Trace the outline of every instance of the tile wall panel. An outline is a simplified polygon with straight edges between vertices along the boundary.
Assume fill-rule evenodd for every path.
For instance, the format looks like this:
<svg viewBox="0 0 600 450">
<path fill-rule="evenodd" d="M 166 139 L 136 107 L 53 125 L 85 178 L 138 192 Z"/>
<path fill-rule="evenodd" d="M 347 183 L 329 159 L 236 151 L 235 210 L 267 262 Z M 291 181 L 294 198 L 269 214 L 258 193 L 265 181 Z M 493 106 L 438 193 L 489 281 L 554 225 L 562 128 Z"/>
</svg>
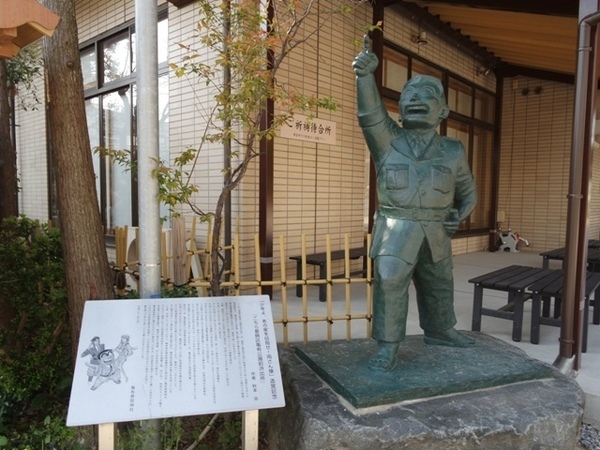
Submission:
<svg viewBox="0 0 600 450">
<path fill-rule="evenodd" d="M 48 183 L 46 176 L 48 172 L 47 166 L 45 110 L 42 105 L 37 105 L 32 97 L 28 94 L 18 98 L 16 102 L 16 142 L 19 149 L 17 156 L 17 168 L 20 181 L 19 184 L 21 189 L 18 195 L 19 205 L 19 213 L 27 216 L 31 219 L 47 222 L 51 216 L 49 212 Z M 45 94 L 45 85 L 41 77 L 35 81 L 33 88 L 38 98 L 43 101 Z"/>
<path fill-rule="evenodd" d="M 337 142 L 329 145 L 275 138 L 274 251 L 277 268 L 279 235 L 285 236 L 289 255 L 299 253 L 302 233 L 307 235 L 309 252 L 324 251 L 326 234 L 332 237 L 332 248 L 342 248 L 345 233 L 350 234 L 351 246 L 362 246 L 365 230 L 368 188 L 368 156 L 356 117 L 354 77 L 350 65 L 359 49 L 350 44 L 353 39 L 362 40 L 361 26 L 371 22 L 372 12 L 370 7 L 361 4 L 354 13 L 328 24 L 290 55 L 277 80 L 303 93 L 334 97 L 340 103 L 337 111 L 312 111 L 319 118 L 335 121 L 337 128 Z M 506 215 L 501 227 L 516 230 L 531 242 L 530 251 L 540 251 L 564 244 L 573 92 L 572 86 L 520 77 L 514 90 L 512 80 L 507 80 L 503 110 L 503 133 L 501 137 L 499 208 Z M 193 77 L 178 78 L 170 74 L 170 143 L 173 159 L 182 149 L 198 146 L 206 124 L 206 108 L 212 101 L 215 92 L 195 82 Z M 418 32 L 418 25 L 388 8 L 384 20 L 385 38 L 491 91 L 495 90 L 495 77 L 478 75 L 478 64 L 429 32 L 427 46 L 417 47 L 410 38 Z M 83 42 L 134 19 L 134 0 L 76 0 L 80 38 Z M 254 258 L 253 237 L 258 231 L 259 160 L 250 166 L 244 181 L 232 197 L 234 220 L 238 225 L 244 250 L 242 267 L 251 267 Z M 222 184 L 222 150 L 214 145 L 202 151 L 194 181 L 202 188 L 196 199 L 199 206 L 209 210 L 214 206 Z M 195 4 L 179 9 L 169 4 L 169 60 L 179 63 L 184 55 L 179 43 L 198 46 L 193 30 L 199 15 Z M 19 153 L 19 164 L 27 165 L 28 150 L 35 148 L 35 162 L 44 165 L 43 117 L 28 113 L 26 126 L 37 129 L 36 133 L 28 132 L 23 122 L 19 138 L 27 150 Z M 47 186 L 27 174 L 21 200 L 24 211 L 47 210 Z M 600 218 L 600 183 L 593 181 L 590 226 L 591 237 L 599 238 Z M 453 240 L 454 253 L 482 250 L 487 246 L 488 236 Z M 542 87 L 542 94 L 522 96 L 521 89 Z M 214 56 L 204 50 L 203 58 L 209 63 Z M 182 213 L 189 219 L 191 212 L 182 207 Z M 600 162 L 596 157 L 594 172 L 598 171 Z M 199 240 L 205 239 L 206 231 L 201 231 Z M 329 3 L 323 0 L 319 6 L 326 7 Z M 295 268 L 288 263 L 289 274 Z"/>
<path fill-rule="evenodd" d="M 501 138 L 499 202 L 499 212 L 504 214 L 505 220 L 499 224 L 504 229 L 512 229 L 530 242 L 530 248 L 522 247 L 524 251 L 540 252 L 564 245 L 566 235 L 567 205 L 570 161 L 574 87 L 571 85 L 522 77 L 506 80 L 504 89 L 505 93 L 503 105 L 503 132 Z M 590 233 L 592 237 L 598 234 L 598 183 L 592 182 Z"/>
</svg>

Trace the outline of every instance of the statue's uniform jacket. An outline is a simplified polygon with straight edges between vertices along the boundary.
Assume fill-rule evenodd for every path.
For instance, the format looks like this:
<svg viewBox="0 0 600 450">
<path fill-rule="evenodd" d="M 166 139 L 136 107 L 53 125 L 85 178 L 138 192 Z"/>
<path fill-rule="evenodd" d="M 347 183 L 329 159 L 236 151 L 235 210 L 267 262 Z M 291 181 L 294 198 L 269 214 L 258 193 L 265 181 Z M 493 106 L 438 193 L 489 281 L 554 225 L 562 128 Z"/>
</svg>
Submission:
<svg viewBox="0 0 600 450">
<path fill-rule="evenodd" d="M 456 208 L 461 219 L 469 215 L 475 205 L 476 199 L 475 185 L 461 141 L 436 135 L 418 158 L 409 143 L 409 132 L 402 128 L 391 119 L 383 107 L 366 114 L 359 114 L 359 120 L 375 164 L 377 175 L 377 190 L 380 207 L 375 223 L 370 254 L 372 258 L 381 255 L 397 256 L 410 263 L 414 263 L 424 239 L 428 242 L 434 263 L 451 256 L 451 241 L 442 223 L 451 208 Z"/>
<path fill-rule="evenodd" d="M 373 339 L 392 342 L 403 340 L 405 334 L 408 305 L 408 289 L 411 277 L 415 283 L 421 328 L 427 331 L 442 331 L 454 326 L 456 322 L 453 305 L 453 287 L 451 238 L 442 222 L 453 210 L 461 222 L 472 212 L 476 202 L 476 186 L 462 145 L 460 141 L 435 134 L 418 156 L 409 141 L 412 132 L 401 127 L 390 117 L 382 104 L 376 108 L 370 111 L 359 111 L 358 118 L 376 167 L 379 205 L 374 224 L 370 256 L 375 259 L 375 274 Z M 403 263 L 392 260 L 377 257 L 388 256 L 401 259 Z"/>
</svg>

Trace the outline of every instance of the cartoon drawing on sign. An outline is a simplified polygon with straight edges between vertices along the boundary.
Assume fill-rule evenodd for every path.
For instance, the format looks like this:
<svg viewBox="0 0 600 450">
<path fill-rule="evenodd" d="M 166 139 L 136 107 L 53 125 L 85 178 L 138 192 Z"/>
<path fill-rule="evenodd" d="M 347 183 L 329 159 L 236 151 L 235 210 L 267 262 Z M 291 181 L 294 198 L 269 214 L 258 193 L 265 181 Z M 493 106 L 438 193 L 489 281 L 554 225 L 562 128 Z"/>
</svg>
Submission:
<svg viewBox="0 0 600 450">
<path fill-rule="evenodd" d="M 105 349 L 105 345 L 100 343 L 100 338 L 96 336 L 92 340 L 90 346 L 81 355 L 81 357 L 90 356 L 90 361 L 85 363 L 87 367 L 88 383 L 92 384 L 91 389 L 95 390 L 100 386 L 108 381 L 112 381 L 117 384 L 121 384 L 121 375 L 123 375 L 125 382 L 129 381 L 122 366 L 138 347 L 132 347 L 129 342 L 130 338 L 129 335 L 122 335 L 121 339 L 118 345 L 115 349 Z"/>
<path fill-rule="evenodd" d="M 98 356 L 105 348 L 104 344 L 101 344 L 100 339 L 98 336 L 93 337 L 89 346 L 80 356 L 83 357 L 90 356 L 90 362 L 85 364 L 88 366 L 87 375 L 88 373 L 88 382 L 91 382 L 94 376 L 96 369 L 99 364 Z"/>
<path fill-rule="evenodd" d="M 123 366 L 129 356 L 131 356 L 137 347 L 132 347 L 129 342 L 131 336 L 127 335 L 122 335 L 119 345 L 115 348 L 115 352 L 119 355 L 117 355 L 116 361 L 125 379 L 125 382 L 128 382 L 128 378 L 123 368 Z"/>
<path fill-rule="evenodd" d="M 110 380 L 114 381 L 117 385 L 121 383 L 121 370 L 115 358 L 112 349 L 102 351 L 98 357 L 99 361 L 99 365 L 96 368 L 95 374 L 96 378 L 90 389 L 95 390 L 101 385 Z"/>
</svg>

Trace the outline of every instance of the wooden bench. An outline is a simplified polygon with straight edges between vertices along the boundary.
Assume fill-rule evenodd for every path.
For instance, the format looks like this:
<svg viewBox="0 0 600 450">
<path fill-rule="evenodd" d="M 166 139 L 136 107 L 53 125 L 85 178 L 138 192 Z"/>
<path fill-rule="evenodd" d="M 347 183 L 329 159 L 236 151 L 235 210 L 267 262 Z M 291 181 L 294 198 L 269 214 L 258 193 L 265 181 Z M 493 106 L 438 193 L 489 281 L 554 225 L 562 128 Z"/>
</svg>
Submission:
<svg viewBox="0 0 600 450">
<path fill-rule="evenodd" d="M 527 288 L 532 292 L 532 305 L 531 334 L 530 341 L 535 344 L 539 344 L 540 324 L 561 327 L 561 322 L 560 315 L 556 313 L 560 310 L 560 305 L 562 298 L 564 279 L 562 270 L 558 270 L 550 276 L 546 277 L 531 285 Z M 582 352 L 587 352 L 587 343 L 589 312 L 590 303 L 594 305 L 594 324 L 600 324 L 600 309 L 598 306 L 598 299 L 600 299 L 600 272 L 587 272 L 585 287 L 583 311 L 584 311 L 584 318 L 582 334 Z M 549 317 L 549 308 L 544 308 L 547 310 L 542 312 L 542 303 L 549 302 L 551 298 L 555 298 L 555 312 L 554 317 Z M 594 293 L 594 300 L 589 299 Z"/>
<path fill-rule="evenodd" d="M 320 267 L 320 279 L 327 280 L 327 252 L 319 253 L 306 255 L 306 264 L 317 265 Z M 367 251 L 365 247 L 361 247 L 359 248 L 353 248 L 349 250 L 349 259 L 353 261 L 363 257 L 363 272 L 366 267 L 366 259 Z M 293 256 L 289 258 L 297 262 L 297 280 L 302 280 L 302 256 Z M 344 260 L 345 258 L 345 250 L 337 250 L 331 252 L 331 261 Z M 319 285 L 319 300 L 323 302 L 326 301 L 326 284 Z M 296 288 L 296 295 L 301 298 L 302 295 L 302 286 L 298 285 Z"/>
<path fill-rule="evenodd" d="M 592 271 L 597 271 L 593 268 L 600 265 L 600 240 L 588 240 L 588 255 L 587 259 L 589 264 Z M 548 268 L 550 260 L 557 260 L 564 261 L 566 254 L 566 247 L 559 248 L 540 253 L 543 259 L 543 267 Z"/>
<path fill-rule="evenodd" d="M 531 296 L 526 290 L 529 286 L 543 278 L 553 271 L 549 269 L 528 267 L 528 266 L 513 265 L 470 279 L 469 282 L 474 284 L 472 331 L 481 331 L 481 320 L 484 315 L 513 321 L 512 339 L 517 342 L 521 341 L 524 304 Z M 508 303 L 499 309 L 494 309 L 483 307 L 483 289 L 489 289 L 508 293 Z"/>
</svg>

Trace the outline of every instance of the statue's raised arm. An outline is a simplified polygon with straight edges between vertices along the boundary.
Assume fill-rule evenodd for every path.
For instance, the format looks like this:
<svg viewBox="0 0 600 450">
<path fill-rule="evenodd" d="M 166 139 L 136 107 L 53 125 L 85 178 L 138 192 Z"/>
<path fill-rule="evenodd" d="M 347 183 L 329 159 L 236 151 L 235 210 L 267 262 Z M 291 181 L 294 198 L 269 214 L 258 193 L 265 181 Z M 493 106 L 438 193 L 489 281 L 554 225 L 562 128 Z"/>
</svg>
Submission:
<svg viewBox="0 0 600 450">
<path fill-rule="evenodd" d="M 357 104 L 359 114 L 371 111 L 382 103 L 375 80 L 374 73 L 379 64 L 378 57 L 372 49 L 371 39 L 367 33 L 364 37 L 364 48 L 354 59 L 352 66 L 357 78 Z"/>
</svg>

